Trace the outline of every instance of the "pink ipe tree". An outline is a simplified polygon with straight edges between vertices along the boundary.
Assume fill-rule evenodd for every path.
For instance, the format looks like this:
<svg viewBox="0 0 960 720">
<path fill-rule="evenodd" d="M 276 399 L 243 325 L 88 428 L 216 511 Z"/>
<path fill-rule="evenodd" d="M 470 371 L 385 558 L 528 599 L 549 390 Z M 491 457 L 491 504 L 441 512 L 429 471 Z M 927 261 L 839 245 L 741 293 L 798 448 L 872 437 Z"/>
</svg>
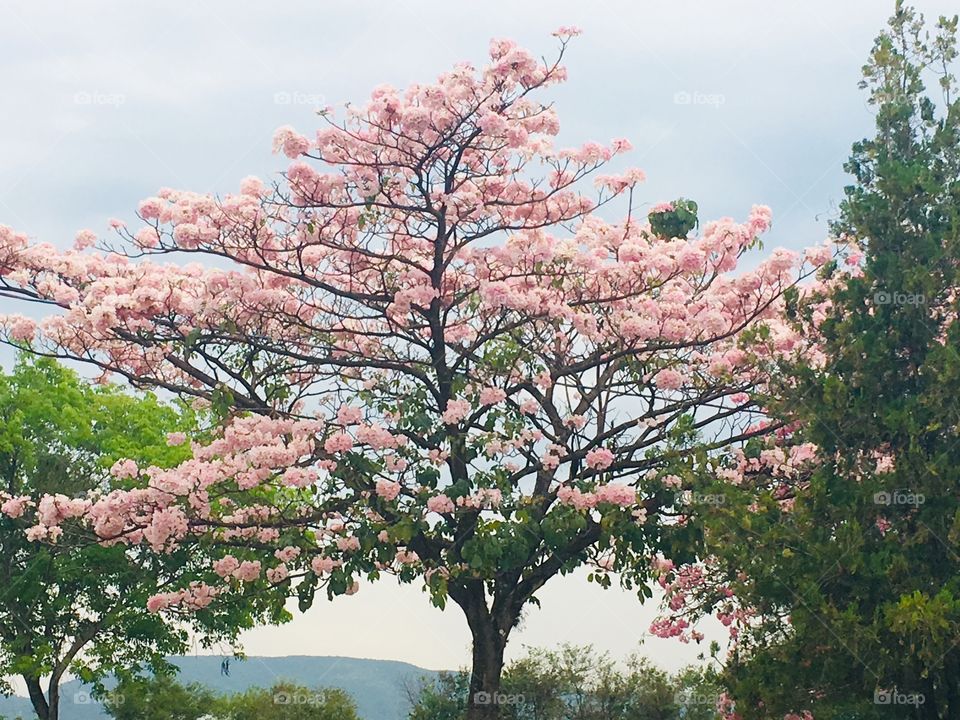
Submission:
<svg viewBox="0 0 960 720">
<path fill-rule="evenodd" d="M 90 363 L 104 372 L 214 408 L 223 423 L 193 443 L 193 458 L 171 471 L 120 462 L 114 472 L 141 480 L 138 489 L 91 497 L 46 514 L 38 537 L 69 516 L 85 518 L 104 543 L 148 543 L 159 552 L 194 541 L 223 549 L 211 583 L 153 597 L 151 608 L 171 613 L 214 601 L 219 587 L 263 578 L 309 607 L 318 588 L 331 596 L 356 593 L 360 583 L 391 572 L 404 582 L 422 581 L 437 607 L 451 600 L 463 611 L 473 637 L 470 718 L 495 718 L 505 647 L 525 608 L 549 579 L 590 565 L 592 579 L 608 587 L 614 578 L 648 597 L 664 556 L 690 563 L 695 532 L 690 493 L 717 451 L 774 429 L 758 401 L 780 356 L 803 350 L 784 318 L 785 294 L 831 254 L 776 251 L 746 271 L 736 266 L 770 224 L 770 210 L 755 206 L 744 223 L 724 217 L 688 237 L 689 202 L 657 204 L 648 214 L 635 211 L 640 170 L 601 174 L 610 159 L 631 149 L 627 140 L 557 150 L 558 118 L 539 92 L 567 77 L 561 61 L 574 28 L 563 28 L 556 61 L 539 60 L 510 41 L 492 41 L 489 64 L 479 69 L 464 62 L 430 84 L 377 88 L 366 105 L 323 115 L 326 124 L 311 137 L 282 127 L 273 142 L 292 162 L 275 186 L 250 177 L 225 198 L 165 188 L 140 204 L 138 228 L 111 221 L 118 238 L 108 245 L 84 230 L 70 252 L 28 242 L 26 235 L 0 226 L 0 294 L 50 308 L 39 324 L 21 314 L 3 318 L 3 339 L 40 354 Z M 623 220 L 609 223 L 596 212 L 614 200 L 625 206 Z"/>
</svg>

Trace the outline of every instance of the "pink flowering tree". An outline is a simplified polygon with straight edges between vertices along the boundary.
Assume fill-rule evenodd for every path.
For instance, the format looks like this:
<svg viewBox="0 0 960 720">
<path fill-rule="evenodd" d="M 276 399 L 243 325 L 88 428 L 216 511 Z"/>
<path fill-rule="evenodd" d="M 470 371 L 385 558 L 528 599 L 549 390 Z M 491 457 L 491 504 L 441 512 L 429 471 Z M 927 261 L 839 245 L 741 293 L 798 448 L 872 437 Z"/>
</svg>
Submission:
<svg viewBox="0 0 960 720">
<path fill-rule="evenodd" d="M 369 101 L 307 137 L 288 127 L 276 132 L 275 147 L 293 161 L 272 187 L 252 177 L 225 198 L 167 189 L 140 204 L 137 228 L 113 221 L 118 238 L 108 245 L 84 230 L 74 250 L 62 252 L 0 227 L 1 294 L 40 304 L 52 312 L 38 323 L 19 315 L 5 318 L 4 338 L 41 354 L 77 360 L 212 407 L 223 421 L 214 441 L 194 444 L 191 458 L 175 469 L 123 468 L 142 477 L 144 488 L 88 500 L 81 513 L 107 542 L 150 543 L 158 552 L 195 541 L 222 548 L 214 569 L 227 586 L 264 578 L 308 607 L 319 588 L 331 596 L 356 593 L 359 583 L 391 572 L 405 582 L 423 582 L 439 608 L 451 600 L 464 612 L 473 640 L 470 718 L 494 717 L 505 646 L 525 607 L 551 578 L 588 564 L 593 580 L 609 586 L 614 575 L 646 596 L 662 555 L 683 562 L 697 532 L 691 495 L 715 451 L 774 429 L 751 397 L 766 384 L 773 357 L 796 351 L 796 338 L 782 320 L 785 294 L 804 274 L 798 257 L 780 250 L 745 271 L 736 266 L 770 224 L 769 209 L 755 206 L 744 223 L 721 218 L 691 237 L 697 207 L 688 200 L 636 212 L 640 170 L 602 174 L 607 161 L 631 148 L 626 140 L 556 149 L 557 117 L 540 92 L 567 77 L 561 59 L 573 29 L 563 29 L 556 61 L 539 61 L 509 41 L 494 41 L 485 68 L 461 64 L 431 84 L 377 88 Z M 157 611 L 190 608 L 196 587 L 153 598 Z M 622 220 L 605 221 L 597 210 L 619 202 Z M 816 266 L 830 257 L 819 250 L 808 257 Z"/>
</svg>

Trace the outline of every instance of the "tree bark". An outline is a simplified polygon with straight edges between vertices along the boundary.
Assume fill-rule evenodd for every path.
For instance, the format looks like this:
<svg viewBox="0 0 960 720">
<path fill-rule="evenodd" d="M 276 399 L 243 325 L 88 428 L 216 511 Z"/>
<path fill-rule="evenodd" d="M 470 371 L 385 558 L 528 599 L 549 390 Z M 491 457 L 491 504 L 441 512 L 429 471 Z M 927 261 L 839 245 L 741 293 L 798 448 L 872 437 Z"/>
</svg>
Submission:
<svg viewBox="0 0 960 720">
<path fill-rule="evenodd" d="M 31 703 L 36 713 L 39 720 L 56 720 L 57 716 L 56 708 L 51 708 L 47 701 L 42 688 L 39 677 L 24 675 L 23 678 L 26 684 Z"/>
<path fill-rule="evenodd" d="M 60 678 L 58 677 L 54 680 L 52 677 L 48 688 L 48 711 L 47 720 L 58 720 L 59 714 L 60 690 Z"/>
<path fill-rule="evenodd" d="M 500 692 L 504 653 L 510 631 L 515 623 L 517 616 L 505 613 L 493 614 L 488 607 L 482 581 L 471 581 L 464 585 L 450 590 L 450 596 L 463 610 L 472 634 L 472 664 L 466 720 L 495 720 L 500 717 L 500 705 L 504 697 Z"/>
<path fill-rule="evenodd" d="M 506 638 L 501 636 L 492 620 L 486 629 L 473 635 L 472 670 L 469 693 L 467 720 L 494 720 L 500 717 L 500 705 L 504 697 L 500 692 Z"/>
</svg>

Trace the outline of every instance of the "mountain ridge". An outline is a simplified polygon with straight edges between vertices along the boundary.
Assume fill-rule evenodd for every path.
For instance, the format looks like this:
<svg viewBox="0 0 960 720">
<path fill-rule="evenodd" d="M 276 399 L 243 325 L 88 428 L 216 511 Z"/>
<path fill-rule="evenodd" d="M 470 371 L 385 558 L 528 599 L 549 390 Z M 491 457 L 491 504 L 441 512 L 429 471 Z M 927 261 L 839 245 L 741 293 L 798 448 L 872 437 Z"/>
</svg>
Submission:
<svg viewBox="0 0 960 720">
<path fill-rule="evenodd" d="M 415 686 L 420 679 L 435 677 L 437 672 L 400 661 L 338 656 L 289 655 L 285 656 L 252 656 L 242 659 L 230 658 L 229 676 L 221 674 L 221 663 L 225 656 L 174 656 L 170 660 L 179 670 L 177 678 L 182 683 L 197 682 L 216 692 L 227 693 L 241 692 L 252 687 L 269 687 L 279 680 L 288 680 L 310 688 L 337 687 L 352 695 L 362 720 L 405 720 L 409 706 L 406 688 Z M 90 696 L 89 687 L 74 679 L 61 685 L 61 720 L 108 720 L 103 707 Z M 21 696 L 0 697 L 0 716 L 11 719 L 19 717 L 29 720 L 35 717 L 28 699 Z"/>
</svg>

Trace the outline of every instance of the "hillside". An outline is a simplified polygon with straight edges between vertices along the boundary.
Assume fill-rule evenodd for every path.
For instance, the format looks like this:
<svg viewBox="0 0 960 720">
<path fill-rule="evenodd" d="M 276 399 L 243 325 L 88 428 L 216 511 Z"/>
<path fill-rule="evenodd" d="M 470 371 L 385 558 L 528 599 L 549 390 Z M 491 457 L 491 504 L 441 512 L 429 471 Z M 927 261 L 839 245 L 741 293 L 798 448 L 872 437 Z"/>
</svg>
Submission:
<svg viewBox="0 0 960 720">
<path fill-rule="evenodd" d="M 229 678 L 220 674 L 221 656 L 188 656 L 172 660 L 180 669 L 179 679 L 183 682 L 198 682 L 218 692 L 233 693 L 252 687 L 268 687 L 278 680 L 290 680 L 308 687 L 338 687 L 349 693 L 356 701 L 361 717 L 365 720 L 404 720 L 408 705 L 405 683 L 415 683 L 422 676 L 430 676 L 436 673 L 403 662 L 337 657 L 288 656 L 282 657 L 250 657 L 244 660 L 231 660 Z M 102 720 L 107 717 L 99 704 L 91 700 L 83 685 L 76 680 L 63 685 L 61 713 L 62 720 Z M 34 717 L 28 699 L 20 697 L 0 698 L 0 716 L 13 719 L 19 715 L 26 720 Z"/>
</svg>

